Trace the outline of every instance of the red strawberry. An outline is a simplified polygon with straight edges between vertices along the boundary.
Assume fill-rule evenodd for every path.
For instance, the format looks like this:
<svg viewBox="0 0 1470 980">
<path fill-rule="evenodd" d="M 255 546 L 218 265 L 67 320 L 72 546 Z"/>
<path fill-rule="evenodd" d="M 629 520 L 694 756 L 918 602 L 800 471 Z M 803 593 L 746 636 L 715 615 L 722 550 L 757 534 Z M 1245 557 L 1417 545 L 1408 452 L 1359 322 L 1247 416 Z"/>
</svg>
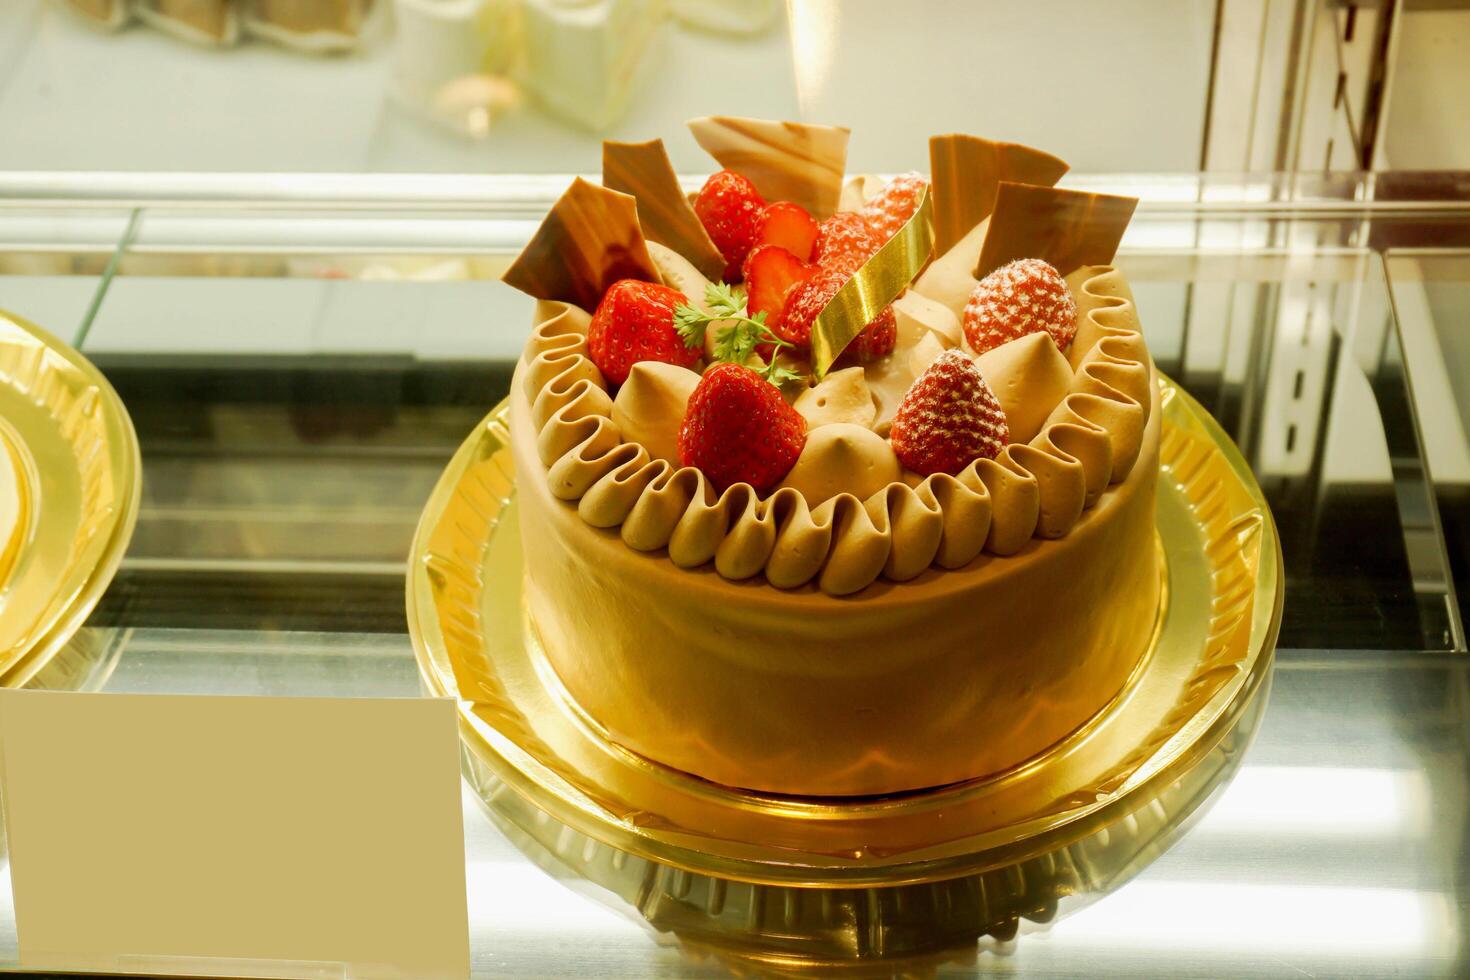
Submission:
<svg viewBox="0 0 1470 980">
<path fill-rule="evenodd" d="M 914 171 L 896 176 L 882 190 L 866 203 L 861 213 L 880 245 L 887 242 L 912 216 L 918 208 L 919 200 L 928 182 Z"/>
<path fill-rule="evenodd" d="M 746 366 L 720 362 L 707 370 L 691 395 L 679 436 L 679 450 L 682 464 L 699 468 L 719 493 L 737 483 L 748 483 L 762 494 L 774 488 L 796 462 L 806 441 L 806 420 L 784 400 L 779 390 Z"/>
<path fill-rule="evenodd" d="M 727 281 L 738 281 L 741 265 L 747 253 L 756 242 L 757 222 L 766 202 L 748 179 L 733 171 L 722 170 L 709 178 L 696 198 L 694 209 L 714 244 L 719 248 L 727 263 L 725 277 Z"/>
<path fill-rule="evenodd" d="M 1050 333 L 1059 350 L 1065 351 L 1075 337 L 1077 312 L 1075 302 L 1058 270 L 1040 259 L 1020 259 L 1012 262 L 988 274 L 973 290 L 964 311 L 963 324 L 965 335 L 972 349 L 979 354 L 1026 335 L 1044 330 Z"/>
<path fill-rule="evenodd" d="M 843 352 L 843 357 L 851 357 L 859 363 L 868 363 L 876 361 L 893 352 L 896 345 L 896 317 L 892 306 L 888 306 L 858 334 Z"/>
<path fill-rule="evenodd" d="M 1010 439 L 1005 413 L 971 357 L 953 349 L 940 354 L 909 388 L 894 415 L 889 439 L 899 460 L 910 470 L 925 475 L 942 472 L 956 475 L 977 458 L 995 458 Z"/>
<path fill-rule="evenodd" d="M 876 237 L 863 216 L 856 212 L 838 212 L 820 223 L 815 249 L 815 261 L 823 267 L 850 274 L 862 265 L 882 244 Z"/>
<path fill-rule="evenodd" d="M 783 201 L 766 205 L 757 219 L 755 240 L 758 245 L 778 245 L 805 262 L 811 259 L 818 232 L 818 224 L 806 210 L 793 203 Z"/>
<path fill-rule="evenodd" d="M 818 314 L 851 277 L 850 273 L 823 268 L 789 293 L 779 323 L 772 328 L 781 338 L 801 348 L 809 347 L 812 327 Z M 863 362 L 877 359 L 892 351 L 896 340 L 896 320 L 891 307 L 886 307 L 851 343 L 844 352 Z"/>
<path fill-rule="evenodd" d="M 593 316 L 588 331 L 588 348 L 591 359 L 612 384 L 622 384 L 627 378 L 631 366 L 638 361 L 655 361 L 691 367 L 700 359 L 703 350 L 687 346 L 672 324 L 675 307 L 688 302 L 683 293 L 663 285 L 625 278 L 613 284 L 604 295 Z"/>
<path fill-rule="evenodd" d="M 747 286 L 747 307 L 750 317 L 764 311 L 767 315 L 766 324 L 774 330 L 780 319 L 788 293 L 815 273 L 817 268 L 804 262 L 787 250 L 776 245 L 759 245 L 748 254 L 743 266 L 743 273 Z"/>
<path fill-rule="evenodd" d="M 849 278 L 850 274 L 822 269 L 788 293 L 780 321 L 771 328 L 784 340 L 803 348 L 809 346 L 811 329 L 816 317 Z"/>
</svg>

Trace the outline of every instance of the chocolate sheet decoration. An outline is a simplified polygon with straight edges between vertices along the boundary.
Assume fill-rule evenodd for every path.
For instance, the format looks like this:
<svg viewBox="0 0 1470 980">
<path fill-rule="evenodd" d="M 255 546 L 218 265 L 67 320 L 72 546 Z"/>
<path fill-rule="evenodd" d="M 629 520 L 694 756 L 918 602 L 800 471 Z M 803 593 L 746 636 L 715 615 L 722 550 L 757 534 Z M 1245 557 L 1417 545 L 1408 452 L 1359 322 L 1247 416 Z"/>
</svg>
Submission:
<svg viewBox="0 0 1470 980">
<path fill-rule="evenodd" d="M 538 299 L 568 302 L 590 312 L 596 308 L 607 288 L 620 279 L 630 278 L 659 283 L 663 282 L 650 255 L 639 220 L 635 197 L 577 178 L 556 202 L 532 238 L 502 277 L 504 282 Z"/>
<path fill-rule="evenodd" d="M 679 185 L 678 179 L 661 139 L 635 143 L 603 141 L 602 176 L 604 186 L 632 196 L 637 200 L 639 220 L 648 239 L 666 246 L 684 256 L 709 279 L 717 281 L 724 275 L 725 259 L 710 238 Z"/>
<path fill-rule="evenodd" d="M 735 170 L 750 180 L 767 201 L 791 200 L 819 219 L 828 217 L 836 210 L 844 177 L 849 129 L 839 127 L 738 117 L 712 116 L 690 120 L 688 126 L 697 142 L 725 168 Z"/>
<path fill-rule="evenodd" d="M 992 213 L 999 183 L 1003 181 L 1051 187 L 1070 169 L 1067 163 L 1052 155 L 1021 144 L 993 141 L 966 134 L 946 134 L 933 137 L 929 140 L 934 208 L 936 252 L 940 254 L 948 250 L 976 225 Z"/>
<path fill-rule="evenodd" d="M 812 371 L 819 380 L 851 341 L 890 303 L 899 296 L 926 264 L 933 248 L 932 196 L 926 187 L 915 212 L 890 240 L 862 265 L 821 311 L 813 324 L 811 335 Z"/>
<path fill-rule="evenodd" d="M 974 276 L 981 278 L 1002 265 L 1020 258 L 1041 258 L 1053 265 L 1064 276 L 1085 265 L 1110 265 L 1139 199 L 1007 182 L 1001 182 Z"/>
</svg>

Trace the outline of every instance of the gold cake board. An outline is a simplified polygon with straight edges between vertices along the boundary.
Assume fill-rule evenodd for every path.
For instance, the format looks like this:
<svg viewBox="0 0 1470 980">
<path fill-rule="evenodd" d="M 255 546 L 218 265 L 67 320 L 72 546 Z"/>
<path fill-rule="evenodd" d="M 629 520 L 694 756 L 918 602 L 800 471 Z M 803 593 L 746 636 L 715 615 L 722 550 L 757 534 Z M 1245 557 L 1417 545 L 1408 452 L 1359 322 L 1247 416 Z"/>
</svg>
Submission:
<svg viewBox="0 0 1470 980">
<path fill-rule="evenodd" d="M 599 884 L 633 905 L 652 925 L 697 945 L 774 964 L 915 956 L 962 946 L 987 933 L 1005 938 L 1024 918 L 1042 922 L 1115 886 L 1160 853 L 1233 773 L 1264 709 L 1282 602 L 1280 546 L 1268 508 L 1243 458 L 1208 413 L 1167 379 L 1160 379 L 1163 420 L 1157 523 L 1166 561 L 1168 601 L 1144 666 L 1104 713 L 1035 760 L 984 780 L 884 798 L 807 799 L 737 791 L 668 769 L 610 743 L 568 702 L 524 618 L 521 550 L 504 402 L 491 413 L 456 453 L 427 504 L 416 536 L 407 584 L 409 628 L 427 690 L 459 699 L 466 774 L 499 826 L 545 867 Z"/>
<path fill-rule="evenodd" d="M 0 686 L 77 687 L 90 674 L 101 651 L 111 649 L 109 632 L 78 631 L 111 581 L 129 541 L 138 513 L 141 487 L 139 446 L 133 426 L 118 396 L 97 368 L 71 347 L 23 318 L 0 311 L 0 514 Z"/>
</svg>

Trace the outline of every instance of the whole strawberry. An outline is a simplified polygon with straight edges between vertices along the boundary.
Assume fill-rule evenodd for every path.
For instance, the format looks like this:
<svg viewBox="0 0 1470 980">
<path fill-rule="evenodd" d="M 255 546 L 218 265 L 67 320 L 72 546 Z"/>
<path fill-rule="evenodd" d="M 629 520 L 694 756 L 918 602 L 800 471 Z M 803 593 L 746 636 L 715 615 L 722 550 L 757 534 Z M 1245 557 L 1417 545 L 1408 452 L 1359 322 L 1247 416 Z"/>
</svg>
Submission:
<svg viewBox="0 0 1470 980">
<path fill-rule="evenodd" d="M 974 352 L 981 354 L 1010 341 L 1043 330 L 1050 333 L 1059 350 L 1065 351 L 1075 337 L 1077 329 L 1077 308 L 1064 280 L 1054 267 L 1040 259 L 1020 259 L 998 268 L 981 280 L 973 290 L 964 311 L 963 326 L 966 338 Z"/>
<path fill-rule="evenodd" d="M 887 242 L 914 214 L 928 182 L 915 171 L 896 176 L 877 194 L 865 204 L 861 214 L 880 245 Z"/>
<path fill-rule="evenodd" d="M 813 324 L 821 311 L 851 277 L 851 272 L 823 269 L 804 282 L 797 284 L 787 295 L 782 315 L 773 327 L 779 337 L 801 348 L 809 348 Z M 885 307 L 878 317 L 868 324 L 843 352 L 862 362 L 873 361 L 893 351 L 896 339 L 896 320 L 891 307 Z"/>
<path fill-rule="evenodd" d="M 825 268 L 850 274 L 856 271 L 883 243 L 875 234 L 864 217 L 856 212 L 838 212 L 819 223 L 814 253 L 814 262 Z"/>
<path fill-rule="evenodd" d="M 895 348 L 897 334 L 896 315 L 891 305 L 887 307 L 859 333 L 842 353 L 843 358 L 851 358 L 860 363 L 872 363 L 893 352 Z"/>
<path fill-rule="evenodd" d="M 726 260 L 725 280 L 731 282 L 739 281 L 743 260 L 757 240 L 759 219 L 766 203 L 750 181 L 734 171 L 722 170 L 709 178 L 696 198 L 694 209 L 709 236 Z"/>
<path fill-rule="evenodd" d="M 663 285 L 625 278 L 617 282 L 605 293 L 592 318 L 588 332 L 588 354 L 607 380 L 618 386 L 625 381 L 632 366 L 639 361 L 657 361 L 691 368 L 702 354 L 701 348 L 690 348 L 675 330 L 673 319 L 675 307 L 686 302 L 684 294 Z"/>
<path fill-rule="evenodd" d="M 889 438 L 896 455 L 906 468 L 923 475 L 938 473 L 957 474 L 977 458 L 995 458 L 1010 440 L 1005 413 L 971 357 L 953 349 L 940 354 L 909 388 L 894 415 Z"/>
<path fill-rule="evenodd" d="M 737 483 L 747 483 L 763 494 L 777 486 L 798 459 L 806 440 L 806 420 L 784 400 L 779 390 L 746 366 L 730 363 L 718 363 L 708 369 L 691 395 L 679 436 L 679 451 L 682 464 L 700 469 L 719 493 Z"/>
</svg>

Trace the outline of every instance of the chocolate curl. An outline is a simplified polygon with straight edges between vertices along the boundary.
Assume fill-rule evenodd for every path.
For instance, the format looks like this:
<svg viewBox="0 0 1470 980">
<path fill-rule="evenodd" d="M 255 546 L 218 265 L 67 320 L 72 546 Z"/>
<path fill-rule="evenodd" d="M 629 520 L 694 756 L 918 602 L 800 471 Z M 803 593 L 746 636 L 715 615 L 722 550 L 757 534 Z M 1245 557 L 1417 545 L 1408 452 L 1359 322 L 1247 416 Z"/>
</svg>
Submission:
<svg viewBox="0 0 1470 980">
<path fill-rule="evenodd" d="M 926 264 L 934 243 L 931 196 L 926 186 L 915 212 L 893 237 L 862 265 L 818 314 L 811 331 L 811 353 L 813 376 L 819 380 L 851 341 L 895 299 L 899 296 Z"/>
<path fill-rule="evenodd" d="M 1023 258 L 1040 258 L 1050 263 L 1064 276 L 1084 265 L 1110 265 L 1139 199 L 1135 198 L 1001 182 L 974 276 L 981 278 L 1008 262 Z"/>
<path fill-rule="evenodd" d="M 656 139 L 639 143 L 604 141 L 602 160 L 603 186 L 632 196 L 637 200 L 639 220 L 648 239 L 668 247 L 688 259 L 700 272 L 713 281 L 719 281 L 725 272 L 725 260 L 711 239 L 682 191 L 662 140 Z"/>
<path fill-rule="evenodd" d="M 633 197 L 577 178 L 551 209 L 539 228 L 502 278 L 504 282 L 538 299 L 568 302 L 590 312 L 595 310 L 607 288 L 620 279 L 631 278 L 657 283 L 663 282 L 649 254 Z"/>
<path fill-rule="evenodd" d="M 828 217 L 836 210 L 843 181 L 849 132 L 847 128 L 737 117 L 713 116 L 689 120 L 688 126 L 697 142 L 726 169 L 737 171 L 751 181 L 766 201 L 790 201 L 803 207 L 817 219 Z"/>
<path fill-rule="evenodd" d="M 935 219 L 936 253 L 942 255 L 992 212 L 999 183 L 1003 181 L 1051 187 L 1070 169 L 1065 162 L 1054 156 L 1021 144 L 993 141 L 965 134 L 947 134 L 931 137 L 929 142 Z"/>
</svg>

